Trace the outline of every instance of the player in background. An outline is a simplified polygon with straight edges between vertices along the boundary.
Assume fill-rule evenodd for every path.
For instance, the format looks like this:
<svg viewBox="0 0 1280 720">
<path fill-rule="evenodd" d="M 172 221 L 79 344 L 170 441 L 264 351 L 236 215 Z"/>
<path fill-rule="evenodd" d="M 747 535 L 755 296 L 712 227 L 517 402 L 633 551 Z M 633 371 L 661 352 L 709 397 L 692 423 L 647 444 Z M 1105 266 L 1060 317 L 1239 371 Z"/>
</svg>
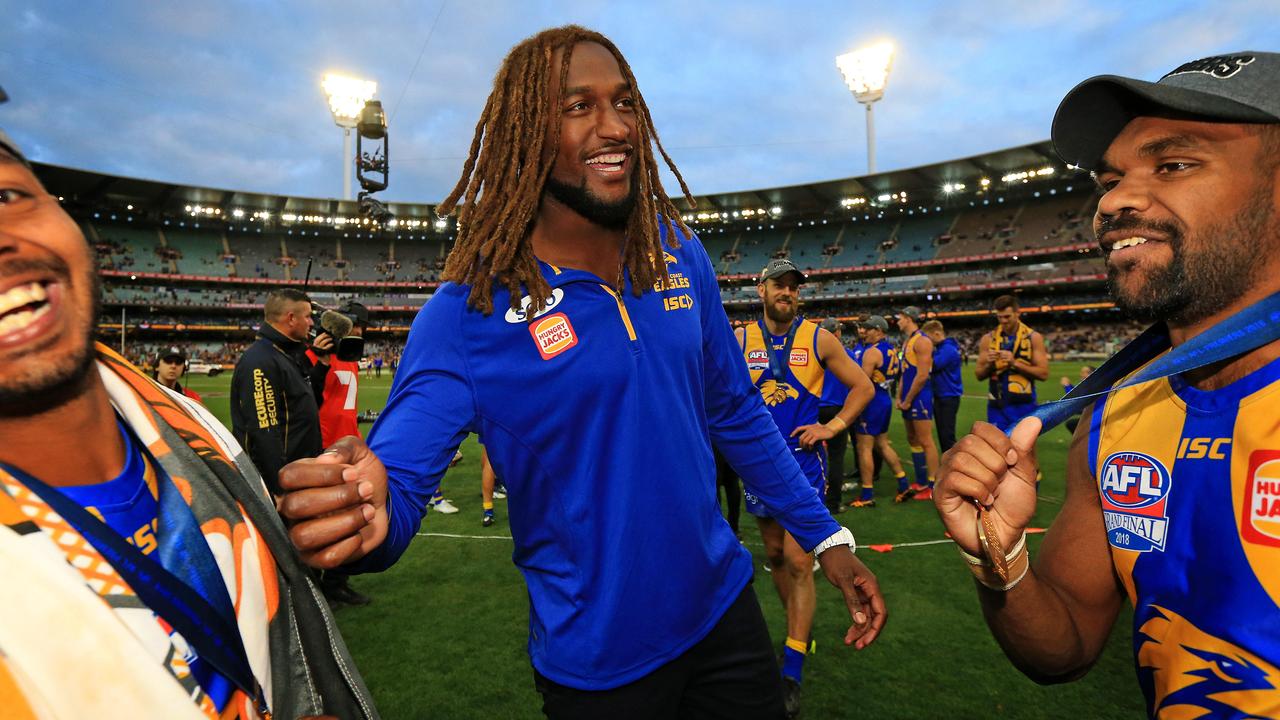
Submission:
<svg viewBox="0 0 1280 720">
<path fill-rule="evenodd" d="M 877 451 L 894 474 L 898 484 L 898 493 L 895 500 L 899 502 L 910 498 L 907 476 L 888 436 L 888 428 L 892 413 L 891 386 L 898 373 L 897 353 L 887 337 L 888 324 L 883 316 L 872 315 L 862 324 L 866 329 L 866 344 L 863 350 L 861 368 L 875 386 L 875 394 L 854 425 L 856 447 L 861 484 L 860 496 L 849 503 L 850 508 L 875 508 L 874 487 L 874 466 L 873 449 Z"/>
<path fill-rule="evenodd" d="M 836 335 L 799 316 L 800 289 L 807 277 L 788 259 L 774 259 L 761 272 L 756 289 L 763 305 L 763 317 L 735 331 L 751 377 L 783 438 L 819 498 L 824 498 L 828 460 L 826 442 L 845 432 L 875 393 L 867 376 L 854 364 Z M 798 713 L 803 667 L 810 645 L 810 636 L 816 604 L 816 590 L 813 578 L 814 558 L 772 517 L 777 512 L 748 491 L 746 495 L 746 509 L 757 518 L 774 584 L 786 612 L 787 628 L 782 670 L 788 713 Z M 820 421 L 820 405 L 828 378 L 846 388 L 842 404 L 826 423 Z"/>
<path fill-rule="evenodd" d="M 935 319 L 923 323 L 921 329 L 934 344 L 933 367 L 930 379 L 933 387 L 934 408 L 940 452 L 945 452 L 955 444 L 956 421 L 961 397 L 963 393 L 962 360 L 960 349 L 955 339 L 947 336 L 942 322 Z"/>
<path fill-rule="evenodd" d="M 898 313 L 897 320 L 902 339 L 900 378 L 896 405 L 904 420 L 915 473 L 915 483 L 908 488 L 911 496 L 918 500 L 931 500 L 933 483 L 938 469 L 938 452 L 933 437 L 933 400 L 931 378 L 934 344 L 920 329 L 918 323 L 924 312 L 918 307 L 908 306 Z"/>
<path fill-rule="evenodd" d="M 1049 372 L 1048 355 L 1042 335 L 1020 321 L 1020 305 L 1014 296 L 1004 294 L 994 301 L 993 307 L 998 323 L 997 329 L 983 335 L 978 344 L 979 352 L 974 374 L 978 380 L 987 380 L 989 385 L 987 421 L 1007 433 L 1022 419 L 1030 415 L 1037 408 L 1036 381 L 1046 381 Z"/>
<path fill-rule="evenodd" d="M 846 512 L 841 496 L 841 489 L 844 473 L 846 451 L 849 447 L 850 431 L 848 427 L 827 441 L 828 466 L 825 501 L 829 511 L 835 514 Z M 819 404 L 818 422 L 823 423 L 830 422 L 840 411 L 848 394 L 848 388 L 836 378 L 828 366 L 823 383 L 823 389 Z M 832 334 L 844 346 L 842 323 L 834 318 L 828 318 L 822 321 L 821 327 Z M 845 351 L 857 366 L 860 357 L 850 348 L 845 345 Z"/>
</svg>

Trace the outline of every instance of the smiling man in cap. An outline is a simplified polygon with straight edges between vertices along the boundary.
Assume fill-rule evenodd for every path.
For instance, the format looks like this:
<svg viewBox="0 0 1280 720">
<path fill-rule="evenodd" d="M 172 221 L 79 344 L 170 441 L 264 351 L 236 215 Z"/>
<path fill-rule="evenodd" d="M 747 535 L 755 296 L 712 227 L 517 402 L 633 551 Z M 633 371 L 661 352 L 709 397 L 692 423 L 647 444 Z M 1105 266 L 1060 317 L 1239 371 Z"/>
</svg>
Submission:
<svg viewBox="0 0 1280 720">
<path fill-rule="evenodd" d="M 1036 507 L 1034 445 L 1041 421 L 1028 417 L 1009 436 L 981 422 L 945 456 L 934 503 L 978 581 L 984 614 L 996 638 L 1015 665 L 1039 682 L 1061 682 L 1081 676 L 1098 657 L 1127 596 L 1134 607 L 1133 648 L 1141 688 L 1151 717 L 1280 717 L 1280 452 L 1280 342 L 1267 343 L 1205 367 L 1116 391 L 1086 409 L 1069 450 L 1066 499 L 1030 568 L 1024 531 Z M 1062 159 L 1093 171 L 1102 193 L 1094 223 L 1116 305 L 1132 317 L 1162 323 L 1175 349 L 1192 338 L 1217 331 L 1229 317 L 1280 292 L 1280 54 L 1239 52 L 1184 63 L 1154 83 L 1108 75 L 1089 79 L 1067 94 L 1054 121 L 1053 140 Z M 979 538 L 974 499 L 989 507 L 992 529 Z M 991 555 L 997 546 L 1008 549 L 1002 578 Z M 1265 308 L 1273 323 L 1277 307 Z"/>
<path fill-rule="evenodd" d="M 827 441 L 846 431 L 875 394 L 869 379 L 847 354 L 836 335 L 799 315 L 800 289 L 807 277 L 787 258 L 772 259 L 759 275 L 757 290 L 763 306 L 763 317 L 735 331 L 749 372 L 789 450 L 799 464 L 815 494 L 822 499 L 826 482 L 840 482 L 842 478 L 827 479 Z M 774 584 L 787 616 L 787 636 L 783 651 L 783 674 L 789 718 L 798 715 L 803 662 L 808 652 L 816 602 L 812 555 L 774 518 L 785 518 L 784 509 L 768 504 L 748 491 L 746 495 L 746 509 L 757 518 Z M 820 404 L 828 382 L 836 382 L 847 388 L 839 409 L 825 422 L 819 422 Z"/>
</svg>

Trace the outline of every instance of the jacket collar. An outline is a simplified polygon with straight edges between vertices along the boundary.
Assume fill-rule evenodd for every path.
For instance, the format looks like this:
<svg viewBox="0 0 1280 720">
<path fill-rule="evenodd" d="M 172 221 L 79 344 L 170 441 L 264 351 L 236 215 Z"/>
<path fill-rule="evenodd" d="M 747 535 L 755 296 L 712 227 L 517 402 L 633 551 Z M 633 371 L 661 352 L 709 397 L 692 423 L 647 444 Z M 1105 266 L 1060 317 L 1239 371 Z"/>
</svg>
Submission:
<svg viewBox="0 0 1280 720">
<path fill-rule="evenodd" d="M 305 351 L 306 346 L 303 342 L 296 341 L 286 336 L 278 330 L 268 323 L 264 322 L 259 330 L 259 335 L 276 345 L 286 352 L 291 354 L 298 353 Z"/>
</svg>

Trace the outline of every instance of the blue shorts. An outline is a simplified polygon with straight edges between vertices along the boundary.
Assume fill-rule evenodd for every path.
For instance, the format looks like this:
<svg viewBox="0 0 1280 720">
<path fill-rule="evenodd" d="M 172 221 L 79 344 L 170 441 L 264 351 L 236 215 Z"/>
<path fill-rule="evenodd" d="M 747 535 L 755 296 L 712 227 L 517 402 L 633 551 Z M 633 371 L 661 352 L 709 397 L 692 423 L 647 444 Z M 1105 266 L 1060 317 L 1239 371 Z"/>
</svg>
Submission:
<svg viewBox="0 0 1280 720">
<path fill-rule="evenodd" d="M 1038 407 L 1036 402 L 1012 404 L 1002 407 L 996 407 L 989 403 L 987 411 L 987 421 L 995 426 L 1003 432 L 1007 433 L 1023 419 L 1031 415 Z"/>
<path fill-rule="evenodd" d="M 821 500 L 825 495 L 827 460 L 825 442 L 812 451 L 789 446 L 794 457 L 807 478 L 817 497 Z M 748 491 L 744 491 L 747 512 L 757 517 L 772 518 L 773 514 L 759 499 Z M 844 479 L 838 479 L 841 483 Z"/>
<path fill-rule="evenodd" d="M 854 434 L 876 436 L 883 434 L 888 431 L 891 414 L 892 406 L 888 392 L 877 389 L 876 393 L 855 422 L 854 427 Z"/>
<path fill-rule="evenodd" d="M 912 421 L 923 420 L 932 420 L 934 416 L 933 397 L 931 390 L 926 386 L 917 396 L 913 401 L 909 409 L 901 411 L 904 420 Z"/>
</svg>

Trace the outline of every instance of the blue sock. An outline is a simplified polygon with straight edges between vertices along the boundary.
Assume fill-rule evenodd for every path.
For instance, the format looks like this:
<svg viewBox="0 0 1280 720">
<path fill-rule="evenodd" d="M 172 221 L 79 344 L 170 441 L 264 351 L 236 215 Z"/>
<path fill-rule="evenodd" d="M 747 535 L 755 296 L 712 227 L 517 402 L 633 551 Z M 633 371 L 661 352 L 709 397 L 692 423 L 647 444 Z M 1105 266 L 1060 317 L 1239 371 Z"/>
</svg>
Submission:
<svg viewBox="0 0 1280 720">
<path fill-rule="evenodd" d="M 861 493 L 860 500 L 865 501 L 872 500 L 874 497 L 874 489 L 871 487 L 861 487 Z"/>
<path fill-rule="evenodd" d="M 911 447 L 912 460 L 914 471 L 915 481 L 917 485 L 927 485 L 927 475 L 928 477 L 927 465 L 924 451 L 922 447 Z"/>
<path fill-rule="evenodd" d="M 803 666 L 806 654 L 805 650 L 796 648 L 807 648 L 806 644 L 788 637 L 784 649 L 784 658 L 782 672 L 782 676 L 791 678 L 797 682 L 801 682 Z"/>
<path fill-rule="evenodd" d="M 897 477 L 898 491 L 902 492 L 908 489 L 908 481 L 905 472 L 898 476 Z"/>
</svg>

